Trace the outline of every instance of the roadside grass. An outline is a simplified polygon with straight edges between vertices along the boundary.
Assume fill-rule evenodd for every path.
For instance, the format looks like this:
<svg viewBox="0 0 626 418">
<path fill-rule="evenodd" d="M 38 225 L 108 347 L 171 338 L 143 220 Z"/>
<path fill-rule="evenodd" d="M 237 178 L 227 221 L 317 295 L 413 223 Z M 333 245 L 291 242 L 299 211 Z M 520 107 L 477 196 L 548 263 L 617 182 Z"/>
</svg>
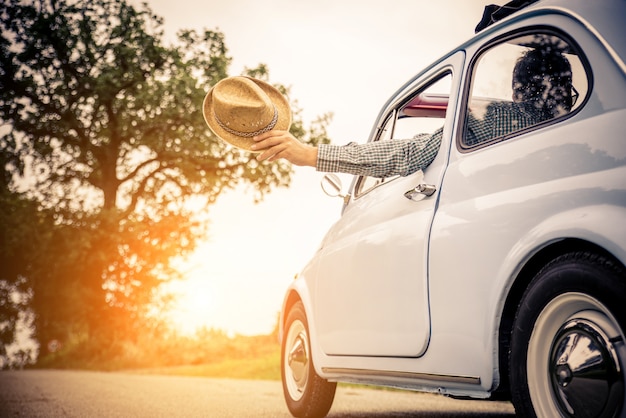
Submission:
<svg viewBox="0 0 626 418">
<path fill-rule="evenodd" d="M 136 373 L 214 377 L 225 378 L 280 380 L 280 346 L 276 334 L 250 336 L 236 335 L 231 337 L 219 330 L 202 330 L 191 336 L 172 334 L 158 336 L 150 335 L 141 336 L 132 341 L 105 341 L 77 335 L 74 340 L 68 340 L 59 351 L 40 357 L 34 368 L 78 369 L 110 371 L 124 371 Z"/>
<path fill-rule="evenodd" d="M 141 374 L 152 374 L 203 377 L 228 378 L 258 380 L 280 380 L 280 351 L 277 347 L 277 349 L 258 355 L 235 358 L 224 358 L 211 362 L 201 364 L 135 369 L 130 372 Z"/>
</svg>

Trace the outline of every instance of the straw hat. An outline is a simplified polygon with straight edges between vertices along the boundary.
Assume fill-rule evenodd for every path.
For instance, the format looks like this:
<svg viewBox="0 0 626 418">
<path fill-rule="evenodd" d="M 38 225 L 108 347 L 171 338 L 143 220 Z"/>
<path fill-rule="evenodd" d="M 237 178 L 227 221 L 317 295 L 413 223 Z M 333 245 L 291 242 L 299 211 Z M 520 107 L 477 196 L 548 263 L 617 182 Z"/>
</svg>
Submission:
<svg viewBox="0 0 626 418">
<path fill-rule="evenodd" d="M 291 123 L 291 111 L 287 99 L 274 87 L 260 80 L 243 76 L 234 76 L 219 81 L 207 94 L 203 103 L 203 113 L 206 122 L 215 135 L 230 144 L 248 151 L 254 142 L 252 137 L 273 129 L 288 130 Z"/>
</svg>

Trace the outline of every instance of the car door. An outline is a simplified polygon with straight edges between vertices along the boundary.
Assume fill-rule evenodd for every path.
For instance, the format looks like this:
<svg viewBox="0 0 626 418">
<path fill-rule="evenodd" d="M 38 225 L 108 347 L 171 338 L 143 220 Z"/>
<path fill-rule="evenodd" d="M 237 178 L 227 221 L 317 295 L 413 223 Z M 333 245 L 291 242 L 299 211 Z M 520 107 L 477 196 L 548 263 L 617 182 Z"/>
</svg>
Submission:
<svg viewBox="0 0 626 418">
<path fill-rule="evenodd" d="M 442 135 L 442 145 L 433 163 L 426 169 L 404 177 L 381 178 L 359 177 L 353 183 L 352 198 L 345 208 L 341 218 L 328 234 L 320 251 L 315 292 L 315 321 L 320 345 L 326 354 L 334 355 L 418 357 L 427 348 L 430 332 L 428 285 L 428 241 L 430 229 L 449 152 L 461 71 L 464 59 L 463 52 L 458 52 L 424 73 L 392 99 L 380 115 L 372 140 L 382 141 L 406 138 L 422 133 Z M 430 196 L 417 192 L 407 193 L 420 185 L 433 192 Z"/>
</svg>

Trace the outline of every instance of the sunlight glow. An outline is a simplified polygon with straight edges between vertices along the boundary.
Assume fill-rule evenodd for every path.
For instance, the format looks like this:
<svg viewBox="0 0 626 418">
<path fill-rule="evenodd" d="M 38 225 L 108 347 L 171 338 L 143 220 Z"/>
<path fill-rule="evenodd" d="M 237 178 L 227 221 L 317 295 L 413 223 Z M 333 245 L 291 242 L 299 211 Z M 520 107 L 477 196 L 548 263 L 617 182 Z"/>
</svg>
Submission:
<svg viewBox="0 0 626 418">
<path fill-rule="evenodd" d="M 216 297 L 216 291 L 210 279 L 199 275 L 192 275 L 185 280 L 168 284 L 169 291 L 177 298 L 173 308 L 165 315 L 179 333 L 187 335 L 192 335 L 198 330 L 204 327 L 209 328 L 213 327 L 213 322 L 219 307 Z"/>
</svg>

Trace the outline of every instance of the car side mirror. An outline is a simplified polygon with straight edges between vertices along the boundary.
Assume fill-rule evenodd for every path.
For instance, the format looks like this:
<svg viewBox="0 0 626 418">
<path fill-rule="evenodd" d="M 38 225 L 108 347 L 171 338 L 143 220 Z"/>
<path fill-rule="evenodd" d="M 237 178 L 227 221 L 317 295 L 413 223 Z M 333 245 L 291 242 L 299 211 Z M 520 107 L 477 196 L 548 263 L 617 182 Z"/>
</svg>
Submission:
<svg viewBox="0 0 626 418">
<path fill-rule="evenodd" d="M 321 181 L 321 186 L 324 193 L 331 197 L 341 197 L 344 201 L 346 205 L 350 197 L 350 196 L 342 193 L 342 188 L 343 188 L 341 179 L 337 175 L 333 173 L 329 173 L 324 176 Z"/>
</svg>

